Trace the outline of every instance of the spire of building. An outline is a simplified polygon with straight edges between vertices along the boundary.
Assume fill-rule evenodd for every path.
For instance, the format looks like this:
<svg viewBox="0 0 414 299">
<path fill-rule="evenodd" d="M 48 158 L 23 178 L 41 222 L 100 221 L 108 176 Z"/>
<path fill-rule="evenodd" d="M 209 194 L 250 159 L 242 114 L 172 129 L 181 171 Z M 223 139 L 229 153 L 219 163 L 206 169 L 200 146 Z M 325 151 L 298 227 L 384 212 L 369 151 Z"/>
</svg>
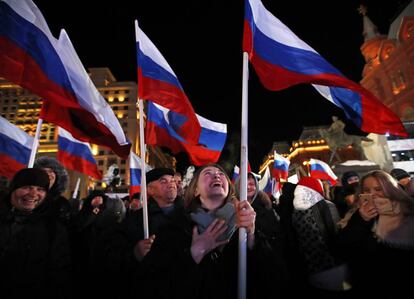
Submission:
<svg viewBox="0 0 414 299">
<path fill-rule="evenodd" d="M 358 11 L 363 17 L 363 32 L 364 40 L 365 42 L 370 40 L 381 35 L 380 34 L 377 28 L 374 24 L 369 18 L 366 14 L 367 10 L 366 6 L 362 5 L 359 6 Z"/>
</svg>

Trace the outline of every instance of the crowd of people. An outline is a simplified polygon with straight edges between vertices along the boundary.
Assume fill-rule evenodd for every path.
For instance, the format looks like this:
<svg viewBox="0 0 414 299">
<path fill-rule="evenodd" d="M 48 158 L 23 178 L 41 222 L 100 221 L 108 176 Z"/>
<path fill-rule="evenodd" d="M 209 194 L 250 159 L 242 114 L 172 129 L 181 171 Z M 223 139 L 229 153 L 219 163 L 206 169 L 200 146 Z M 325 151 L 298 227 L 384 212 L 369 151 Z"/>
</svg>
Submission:
<svg viewBox="0 0 414 299">
<path fill-rule="evenodd" d="M 402 169 L 394 169 L 390 173 L 377 169 L 362 176 L 355 172 L 344 173 L 340 185 L 328 189 L 321 181 L 311 177 L 301 177 L 297 184 L 285 183 L 279 200 L 259 190 L 258 176 L 252 172 L 248 173 L 246 201 L 240 199 L 240 180 L 233 184 L 225 170 L 218 163 L 200 166 L 187 186 L 183 187 L 181 175 L 168 168 L 155 168 L 146 173 L 148 204 L 148 214 L 144 214 L 139 193 L 124 201 L 112 198 L 103 192 L 95 190 L 80 201 L 63 197 L 68 181 L 66 170 L 54 158 L 42 157 L 35 161 L 34 168 L 23 169 L 15 174 L 6 193 L 0 201 L 0 298 L 70 298 L 88 296 L 107 298 L 237 298 L 238 268 L 238 228 L 245 228 L 247 249 L 246 286 L 248 299 L 264 294 L 270 298 L 300 295 L 316 295 L 320 298 L 350 298 L 366 295 L 393 298 L 410 291 L 410 273 L 414 266 L 414 180 Z M 148 219 L 148 233 L 144 229 L 144 218 Z"/>
</svg>

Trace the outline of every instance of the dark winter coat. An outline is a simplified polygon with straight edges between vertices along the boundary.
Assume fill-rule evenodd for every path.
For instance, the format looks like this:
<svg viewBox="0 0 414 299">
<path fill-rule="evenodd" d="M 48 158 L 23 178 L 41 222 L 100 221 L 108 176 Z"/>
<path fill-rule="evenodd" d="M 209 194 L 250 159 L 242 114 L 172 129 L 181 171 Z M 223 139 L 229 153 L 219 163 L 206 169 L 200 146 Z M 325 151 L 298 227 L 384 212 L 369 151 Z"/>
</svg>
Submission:
<svg viewBox="0 0 414 299">
<path fill-rule="evenodd" d="M 21 212 L 11 206 L 8 196 L 0 204 L 0 286 L 1 298 L 69 298 L 71 282 L 70 278 L 71 266 L 70 249 L 66 228 L 51 215 L 49 202 L 45 201 L 30 214 Z"/>
<path fill-rule="evenodd" d="M 176 221 L 165 227 L 158 235 L 151 250 L 142 263 L 145 270 L 145 275 L 142 282 L 146 287 L 142 298 L 213 298 L 217 299 L 224 298 L 237 298 L 238 244 L 238 234 L 233 234 L 229 244 L 225 245 L 224 250 L 215 249 L 203 258 L 200 264 L 196 264 L 191 255 L 190 250 L 192 239 L 192 230 L 195 223 L 190 220 L 189 214 L 183 211 L 181 215 L 177 215 Z M 254 298 L 260 292 L 269 297 L 274 297 L 276 293 L 283 294 L 286 286 L 274 267 L 275 253 L 267 241 L 257 233 L 254 250 L 247 249 L 247 298 Z"/>
<path fill-rule="evenodd" d="M 353 215 L 344 229 L 338 234 L 338 250 L 346 260 L 350 268 L 353 281 L 353 290 L 355 296 L 369 294 L 373 297 L 384 298 L 401 298 L 407 294 L 412 293 L 412 287 L 413 279 L 411 274 L 414 268 L 414 250 L 385 244 L 377 239 L 372 231 L 374 220 L 368 222 L 363 220 L 358 211 L 353 214 Z"/>
</svg>

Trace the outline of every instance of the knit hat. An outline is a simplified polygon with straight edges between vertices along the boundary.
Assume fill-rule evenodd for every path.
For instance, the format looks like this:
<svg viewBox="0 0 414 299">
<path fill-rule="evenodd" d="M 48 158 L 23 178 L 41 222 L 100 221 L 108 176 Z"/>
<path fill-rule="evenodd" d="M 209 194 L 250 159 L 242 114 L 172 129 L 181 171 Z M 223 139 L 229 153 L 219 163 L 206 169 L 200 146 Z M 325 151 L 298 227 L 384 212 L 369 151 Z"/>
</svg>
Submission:
<svg viewBox="0 0 414 299">
<path fill-rule="evenodd" d="M 49 190 L 49 178 L 46 172 L 40 169 L 32 168 L 24 168 L 16 173 L 11 181 L 9 186 L 10 192 L 12 192 L 19 188 L 26 186 L 38 186 L 44 188 L 45 190 Z"/>
<path fill-rule="evenodd" d="M 299 181 L 294 191 L 293 206 L 296 210 L 307 210 L 320 201 L 324 199 L 323 194 L 323 187 L 321 181 L 317 179 L 309 177 L 302 177 Z"/>
<path fill-rule="evenodd" d="M 409 178 L 410 176 L 410 174 L 404 170 L 399 168 L 395 168 L 391 170 L 390 174 L 398 181 L 404 178 Z"/>
<path fill-rule="evenodd" d="M 173 169 L 167 168 L 155 168 L 146 173 L 146 184 L 148 184 L 159 179 L 163 176 L 165 175 L 169 175 L 174 176 L 175 173 Z"/>
<path fill-rule="evenodd" d="M 317 192 L 323 196 L 324 196 L 324 193 L 323 186 L 320 180 L 310 177 L 303 177 L 299 180 L 298 184 L 309 188 L 312 189 Z"/>
<path fill-rule="evenodd" d="M 357 172 L 353 171 L 348 171 L 344 173 L 343 174 L 341 180 L 342 186 L 346 187 L 351 184 L 347 181 L 353 178 L 357 177 L 359 182 L 359 176 Z"/>
<path fill-rule="evenodd" d="M 317 179 L 310 177 L 302 177 L 299 181 L 294 191 L 294 196 L 293 203 L 294 209 L 299 210 L 305 210 L 310 208 L 314 205 L 320 201 L 324 199 L 323 192 L 323 187 L 321 182 Z"/>
</svg>

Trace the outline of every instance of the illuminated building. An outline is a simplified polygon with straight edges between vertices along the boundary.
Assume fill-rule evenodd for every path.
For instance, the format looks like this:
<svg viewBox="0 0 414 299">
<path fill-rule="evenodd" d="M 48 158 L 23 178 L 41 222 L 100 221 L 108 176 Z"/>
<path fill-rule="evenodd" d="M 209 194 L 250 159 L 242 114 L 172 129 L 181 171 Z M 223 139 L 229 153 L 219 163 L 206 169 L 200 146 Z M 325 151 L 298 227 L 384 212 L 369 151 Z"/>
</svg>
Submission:
<svg viewBox="0 0 414 299">
<path fill-rule="evenodd" d="M 304 127 L 299 139 L 294 141 L 290 144 L 286 142 L 275 142 L 271 150 L 260 167 L 259 173 L 262 174 L 265 170 L 267 166 L 274 167 L 272 166 L 273 160 L 273 153 L 274 151 L 290 160 L 289 176 L 293 175 L 297 170 L 298 172 L 301 167 L 304 172 L 308 172 L 308 163 L 311 158 L 320 160 L 328 163 L 331 155 L 331 152 L 326 142 L 321 136 L 319 132 L 320 129 L 326 129 L 330 126 L 320 126 L 316 127 Z M 338 161 L 337 156 L 333 158 L 332 164 L 349 160 L 360 160 L 360 153 L 351 146 L 344 148 L 338 148 L 337 154 L 341 161 Z"/>
<path fill-rule="evenodd" d="M 98 90 L 111 106 L 132 146 L 135 153 L 139 154 L 139 135 L 138 110 L 136 105 L 137 93 L 137 83 L 132 81 L 118 82 L 108 68 L 89 68 L 89 74 L 93 82 Z M 36 129 L 42 102 L 40 97 L 0 77 L 0 98 L 1 116 L 5 118 L 12 123 L 18 126 L 29 134 L 34 136 Z M 91 144 L 95 160 L 96 159 L 99 169 L 105 174 L 110 165 L 114 164 L 118 165 L 121 185 L 117 187 L 117 192 L 128 193 L 129 177 L 129 166 L 128 160 L 122 159 L 106 148 L 101 147 Z M 44 155 L 56 156 L 57 148 L 57 131 L 54 124 L 43 122 L 40 137 L 40 145 L 37 156 Z M 161 150 L 156 147 L 148 146 L 147 161 L 150 165 L 157 166 L 173 167 L 173 159 L 163 154 Z M 81 196 L 85 195 L 88 188 L 92 187 L 102 189 L 106 187 L 104 183 L 100 182 L 91 182 L 86 175 L 81 175 Z M 80 174 L 69 170 L 70 182 L 69 190 L 74 190 L 77 179 Z"/>
<path fill-rule="evenodd" d="M 364 42 L 361 47 L 361 52 L 366 62 L 362 75 L 361 85 L 368 89 L 380 99 L 383 103 L 397 114 L 402 121 L 414 121 L 414 67 L 413 63 L 414 59 L 414 1 L 411 1 L 394 20 L 391 24 L 389 30 L 388 35 L 383 35 L 378 32 L 377 28 L 367 16 L 367 11 L 364 7 L 360 7 L 360 11 L 363 16 L 363 30 Z"/>
</svg>

